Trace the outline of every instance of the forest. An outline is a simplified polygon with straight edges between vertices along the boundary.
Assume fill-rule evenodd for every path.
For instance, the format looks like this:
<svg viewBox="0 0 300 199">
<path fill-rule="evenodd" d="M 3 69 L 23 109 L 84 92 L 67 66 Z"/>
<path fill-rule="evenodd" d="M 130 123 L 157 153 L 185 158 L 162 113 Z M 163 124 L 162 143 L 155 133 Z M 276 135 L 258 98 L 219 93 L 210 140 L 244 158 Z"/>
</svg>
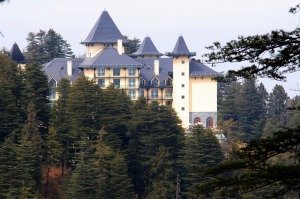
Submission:
<svg viewBox="0 0 300 199">
<path fill-rule="evenodd" d="M 24 54 L 28 63 L 23 71 L 9 56 L 7 49 L 3 48 L 0 54 L 0 198 L 104 198 L 143 198 L 147 199 L 200 198 L 300 198 L 300 97 L 290 98 L 283 87 L 278 83 L 270 93 L 259 80 L 260 76 L 284 81 L 284 74 L 299 71 L 299 52 L 300 29 L 296 27 L 294 31 L 275 30 L 262 35 L 242 36 L 223 45 L 218 42 L 207 48 L 213 52 L 205 55 L 208 63 L 240 62 L 242 67 L 238 70 L 232 71 L 218 79 L 218 129 L 206 129 L 197 124 L 187 132 L 178 125 L 180 121 L 172 107 L 153 103 L 148 105 L 143 97 L 133 103 L 123 90 L 117 89 L 112 84 L 103 90 L 92 81 L 80 76 L 72 86 L 68 79 L 62 79 L 58 84 L 59 100 L 53 104 L 48 99 L 50 89 L 47 78 L 41 69 L 42 65 L 55 57 L 73 57 L 70 45 L 57 33 L 51 29 L 47 31 L 41 30 L 37 33 L 29 33 L 27 39 L 28 45 Z M 128 53 L 139 45 L 139 39 L 129 40 Z M 216 133 L 226 135 L 222 140 L 217 139 Z M 300 6 L 296 5 L 290 12 L 297 13 Z"/>
</svg>

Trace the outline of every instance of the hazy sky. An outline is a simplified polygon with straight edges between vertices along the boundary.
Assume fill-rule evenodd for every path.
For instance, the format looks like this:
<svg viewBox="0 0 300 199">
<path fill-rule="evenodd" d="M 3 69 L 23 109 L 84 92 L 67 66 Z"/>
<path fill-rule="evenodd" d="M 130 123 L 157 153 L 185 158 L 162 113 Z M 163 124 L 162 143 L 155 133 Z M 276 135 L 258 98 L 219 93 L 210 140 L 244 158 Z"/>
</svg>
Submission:
<svg viewBox="0 0 300 199">
<path fill-rule="evenodd" d="M 9 0 L 9 2 L 0 5 L 0 30 L 5 37 L 0 37 L 0 47 L 11 48 L 14 42 L 18 43 L 22 51 L 27 45 L 26 38 L 29 32 L 38 32 L 40 29 L 45 30 L 52 28 L 68 41 L 76 55 L 83 54 L 85 50 L 84 46 L 80 44 L 80 41 L 85 39 L 89 32 L 104 9 L 108 11 L 121 32 L 131 38 L 136 37 L 142 40 L 146 36 L 150 36 L 159 51 L 163 53 L 172 51 L 179 35 L 183 35 L 190 51 L 197 52 L 196 58 L 203 60 L 202 55 L 209 52 L 205 47 L 210 45 L 215 41 L 225 42 L 236 38 L 240 35 L 249 35 L 266 33 L 276 29 L 292 30 L 300 24 L 300 14 L 295 15 L 288 13 L 289 8 L 300 2 L 297 0 L 153 0 L 149 1 L 141 0 L 25 0 Z M 286 90 L 290 96 L 300 95 L 300 91 L 296 92 L 291 91 L 290 89 L 295 89 L 300 82 L 300 72 L 288 76 L 288 82 L 269 81 L 263 80 L 269 92 L 276 83 L 284 85 Z M 223 71 L 232 66 L 231 64 L 222 64 L 213 69 L 217 71 Z"/>
</svg>

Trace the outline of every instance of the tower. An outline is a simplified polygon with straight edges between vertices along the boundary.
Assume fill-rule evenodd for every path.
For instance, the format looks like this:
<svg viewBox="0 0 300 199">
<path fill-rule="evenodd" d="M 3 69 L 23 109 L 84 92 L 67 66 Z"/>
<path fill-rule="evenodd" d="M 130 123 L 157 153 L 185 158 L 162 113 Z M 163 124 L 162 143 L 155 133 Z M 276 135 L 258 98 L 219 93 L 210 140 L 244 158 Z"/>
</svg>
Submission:
<svg viewBox="0 0 300 199">
<path fill-rule="evenodd" d="M 100 53 L 105 47 L 110 46 L 108 45 L 115 47 L 121 55 L 124 51 L 123 43 L 127 43 L 127 42 L 123 36 L 114 22 L 107 11 L 103 11 L 102 13 L 93 27 L 85 40 L 80 43 L 86 45 L 86 56 L 91 58 Z"/>
<path fill-rule="evenodd" d="M 197 54 L 189 51 L 183 37 L 181 35 L 178 39 L 173 51 L 165 54 L 173 58 L 173 107 L 177 113 L 182 122 L 182 127 L 189 128 L 189 104 L 190 99 L 189 91 L 190 93 L 189 76 L 190 71 L 189 68 L 189 58 Z"/>
</svg>

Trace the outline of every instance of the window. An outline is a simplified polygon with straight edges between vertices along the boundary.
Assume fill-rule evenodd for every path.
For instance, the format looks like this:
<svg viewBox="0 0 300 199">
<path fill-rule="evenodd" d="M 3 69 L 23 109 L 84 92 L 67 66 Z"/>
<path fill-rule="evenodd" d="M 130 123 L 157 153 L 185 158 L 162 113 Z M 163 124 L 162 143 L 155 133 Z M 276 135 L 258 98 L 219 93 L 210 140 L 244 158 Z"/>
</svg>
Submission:
<svg viewBox="0 0 300 199">
<path fill-rule="evenodd" d="M 116 88 L 120 88 L 120 79 L 113 79 L 113 83 L 115 87 Z"/>
<path fill-rule="evenodd" d="M 185 109 L 185 107 L 181 107 L 181 110 L 184 111 Z"/>
<path fill-rule="evenodd" d="M 172 98 L 172 90 L 167 90 L 165 94 L 166 96 L 166 98 Z"/>
<path fill-rule="evenodd" d="M 151 91 L 151 98 L 158 98 L 158 91 L 159 90 L 155 89 Z"/>
<path fill-rule="evenodd" d="M 105 69 L 103 68 L 98 68 L 98 76 L 105 76 Z"/>
<path fill-rule="evenodd" d="M 185 87 L 185 84 L 181 84 L 181 87 Z"/>
<path fill-rule="evenodd" d="M 213 118 L 212 117 L 208 117 L 206 120 L 206 128 L 213 128 Z"/>
<path fill-rule="evenodd" d="M 129 76 L 135 76 L 136 72 L 136 69 L 134 68 L 129 68 L 128 71 Z"/>
<path fill-rule="evenodd" d="M 49 82 L 50 89 L 51 88 L 56 88 L 56 81 L 53 79 L 52 78 Z"/>
<path fill-rule="evenodd" d="M 172 102 L 170 101 L 166 101 L 166 105 L 169 106 L 173 105 L 172 104 Z"/>
<path fill-rule="evenodd" d="M 142 89 L 140 90 L 139 91 L 139 97 L 144 97 L 144 90 Z"/>
<path fill-rule="evenodd" d="M 154 78 L 151 83 L 151 86 L 156 87 L 158 87 L 158 80 L 155 78 Z"/>
<path fill-rule="evenodd" d="M 185 73 L 183 72 L 180 74 L 183 76 L 185 76 Z"/>
<path fill-rule="evenodd" d="M 165 83 L 167 87 L 171 87 L 172 85 L 172 79 L 170 78 L 168 78 Z"/>
<path fill-rule="evenodd" d="M 53 89 L 51 89 L 49 99 L 51 100 L 56 99 L 56 91 Z"/>
<path fill-rule="evenodd" d="M 105 87 L 105 79 L 98 79 L 98 84 L 101 88 Z"/>
<path fill-rule="evenodd" d="M 135 99 L 136 97 L 136 91 L 134 90 L 129 90 L 129 95 L 131 99 Z"/>
<path fill-rule="evenodd" d="M 129 87 L 135 87 L 135 79 L 133 78 L 129 78 Z"/>
<path fill-rule="evenodd" d="M 140 80 L 140 86 L 145 86 L 145 82 L 141 77 Z"/>
<path fill-rule="evenodd" d="M 114 68 L 113 71 L 113 76 L 120 76 L 120 68 Z"/>
<path fill-rule="evenodd" d="M 181 99 L 185 99 L 185 96 L 183 95 L 182 94 Z"/>
<path fill-rule="evenodd" d="M 181 64 L 185 64 L 185 61 L 183 60 L 182 59 Z"/>
<path fill-rule="evenodd" d="M 194 125 L 198 125 L 201 124 L 201 119 L 198 117 L 197 116 L 194 120 Z"/>
</svg>

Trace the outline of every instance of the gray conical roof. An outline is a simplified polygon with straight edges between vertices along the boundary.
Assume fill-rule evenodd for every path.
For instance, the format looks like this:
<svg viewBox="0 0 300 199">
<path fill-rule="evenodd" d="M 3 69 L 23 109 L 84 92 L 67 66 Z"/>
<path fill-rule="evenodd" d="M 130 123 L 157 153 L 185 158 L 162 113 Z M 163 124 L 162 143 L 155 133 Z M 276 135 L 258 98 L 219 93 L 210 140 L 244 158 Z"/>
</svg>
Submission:
<svg viewBox="0 0 300 199">
<path fill-rule="evenodd" d="M 123 43 L 127 42 L 110 16 L 107 11 L 103 11 L 96 23 L 85 40 L 81 42 L 82 44 L 97 43 L 117 43 L 117 40 L 122 39 Z"/>
<path fill-rule="evenodd" d="M 17 44 L 15 42 L 10 51 L 10 58 L 16 62 L 20 64 L 25 64 L 26 62 L 24 57 Z"/>
<path fill-rule="evenodd" d="M 171 56 L 175 57 L 180 56 L 187 56 L 189 57 L 194 56 L 197 54 L 194 52 L 190 52 L 188 49 L 184 39 L 183 36 L 179 36 L 179 37 L 177 41 L 173 51 L 170 53 L 166 53 L 167 56 Z"/>
<path fill-rule="evenodd" d="M 159 56 L 163 55 L 163 54 L 159 52 L 152 41 L 150 37 L 146 36 L 142 43 L 138 49 L 134 54 L 133 52 L 133 55 L 142 56 L 148 55 L 149 56 Z"/>
</svg>

